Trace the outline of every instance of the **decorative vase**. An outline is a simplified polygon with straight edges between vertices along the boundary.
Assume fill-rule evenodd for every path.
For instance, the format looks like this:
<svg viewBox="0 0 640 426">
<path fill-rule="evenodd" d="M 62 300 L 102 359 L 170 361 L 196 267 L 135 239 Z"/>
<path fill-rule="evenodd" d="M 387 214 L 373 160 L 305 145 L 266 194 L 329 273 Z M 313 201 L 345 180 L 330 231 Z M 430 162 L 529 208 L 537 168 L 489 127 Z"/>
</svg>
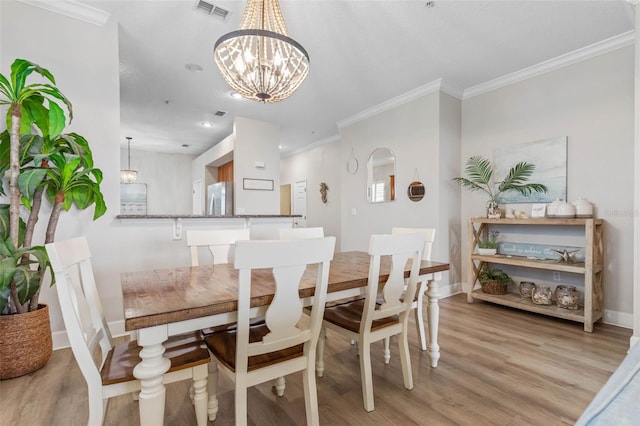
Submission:
<svg viewBox="0 0 640 426">
<path fill-rule="evenodd" d="M 487 213 L 487 218 L 500 218 L 501 214 L 501 212 L 497 202 L 495 199 L 490 199 L 487 203 L 486 207 Z"/>
<path fill-rule="evenodd" d="M 494 255 L 497 253 L 497 249 L 493 248 L 478 248 L 477 250 L 479 255 Z"/>
<path fill-rule="evenodd" d="M 0 315 L 0 379 L 10 379 L 28 374 L 41 368 L 47 363 L 52 353 L 52 339 L 48 305 L 40 304 L 37 310 L 21 314 L 9 315 Z"/>
<path fill-rule="evenodd" d="M 593 207 L 592 203 L 581 197 L 580 196 L 577 200 L 572 203 L 576 210 L 576 218 L 589 218 L 593 217 Z"/>
</svg>

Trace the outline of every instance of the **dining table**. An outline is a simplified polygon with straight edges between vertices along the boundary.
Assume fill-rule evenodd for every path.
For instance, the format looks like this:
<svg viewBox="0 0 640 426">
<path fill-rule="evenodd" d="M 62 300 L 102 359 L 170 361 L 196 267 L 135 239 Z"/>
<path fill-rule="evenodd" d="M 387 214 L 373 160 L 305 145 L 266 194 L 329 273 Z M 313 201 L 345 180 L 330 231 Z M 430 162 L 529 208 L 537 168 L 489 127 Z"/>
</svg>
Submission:
<svg viewBox="0 0 640 426">
<path fill-rule="evenodd" d="M 170 369 L 169 359 L 163 357 L 164 350 L 163 343 L 169 336 L 237 322 L 238 271 L 232 264 L 208 265 L 170 268 L 121 273 L 121 280 L 125 327 L 127 332 L 134 332 L 141 347 L 140 362 L 134 367 L 134 376 L 142 382 L 139 398 L 140 424 L 144 426 L 162 425 L 164 420 L 165 390 L 162 380 L 164 373 Z M 330 266 L 327 294 L 328 302 L 364 294 L 368 282 L 370 255 L 362 251 L 336 252 Z M 439 292 L 438 285 L 442 272 L 449 270 L 449 263 L 422 260 L 419 276 L 426 281 L 429 340 L 427 349 L 432 367 L 437 367 L 440 351 L 438 344 Z M 252 270 L 251 308 L 257 316 L 273 299 L 275 283 L 269 270 Z M 310 303 L 315 289 L 317 269 L 309 264 L 302 278 L 298 293 L 305 303 Z M 389 256 L 382 256 L 381 262 L 380 284 L 388 279 L 391 262 Z M 405 276 L 409 277 L 410 261 L 405 268 Z"/>
</svg>

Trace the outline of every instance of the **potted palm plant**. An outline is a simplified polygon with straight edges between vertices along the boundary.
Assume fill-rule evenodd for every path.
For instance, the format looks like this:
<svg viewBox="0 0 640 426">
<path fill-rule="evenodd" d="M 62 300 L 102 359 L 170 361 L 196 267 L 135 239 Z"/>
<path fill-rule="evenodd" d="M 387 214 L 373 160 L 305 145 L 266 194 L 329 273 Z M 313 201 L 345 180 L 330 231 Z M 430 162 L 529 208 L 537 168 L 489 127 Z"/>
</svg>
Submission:
<svg viewBox="0 0 640 426">
<path fill-rule="evenodd" d="M 495 295 L 507 294 L 509 282 L 512 282 L 511 278 L 503 271 L 497 268 L 483 267 L 480 271 L 479 275 L 482 291 L 489 294 L 497 294 Z"/>
<path fill-rule="evenodd" d="M 484 237 L 479 240 L 478 245 L 478 254 L 483 255 L 495 255 L 497 252 L 498 243 L 497 239 L 500 231 L 494 230 L 488 233 L 488 237 L 484 238 Z"/>
<path fill-rule="evenodd" d="M 0 194 L 4 200 L 0 203 L 0 380 L 27 374 L 45 365 L 52 351 L 48 306 L 38 303 L 40 290 L 47 277 L 46 270 L 50 265 L 44 246 L 33 243 L 35 227 L 40 215 L 43 198 L 52 203 L 44 240 L 45 244 L 53 241 L 61 211 L 68 211 L 73 205 L 82 210 L 95 204 L 94 221 L 107 211 L 100 188 L 103 173 L 93 166 L 92 154 L 86 139 L 75 133 L 61 133 L 72 118 L 72 105 L 57 87 L 54 76 L 46 69 L 25 59 L 16 59 L 11 66 L 11 74 L 8 78 L 0 73 L 0 105 L 8 105 L 6 121 L 7 129 L 0 134 Z M 27 79 L 34 73 L 41 76 L 44 82 L 27 84 Z"/>
<path fill-rule="evenodd" d="M 500 218 L 500 212 L 498 208 L 499 195 L 508 191 L 516 191 L 523 195 L 528 195 L 534 192 L 547 192 L 547 187 L 540 183 L 526 183 L 535 169 L 535 165 L 525 162 L 521 162 L 512 167 L 505 178 L 500 181 L 494 182 L 494 168 L 492 163 L 488 159 L 478 155 L 470 157 L 466 164 L 465 171 L 468 177 L 457 177 L 452 179 L 463 187 L 472 191 L 480 191 L 484 192 L 489 196 L 489 200 L 487 204 L 487 217 L 492 218 Z"/>
</svg>

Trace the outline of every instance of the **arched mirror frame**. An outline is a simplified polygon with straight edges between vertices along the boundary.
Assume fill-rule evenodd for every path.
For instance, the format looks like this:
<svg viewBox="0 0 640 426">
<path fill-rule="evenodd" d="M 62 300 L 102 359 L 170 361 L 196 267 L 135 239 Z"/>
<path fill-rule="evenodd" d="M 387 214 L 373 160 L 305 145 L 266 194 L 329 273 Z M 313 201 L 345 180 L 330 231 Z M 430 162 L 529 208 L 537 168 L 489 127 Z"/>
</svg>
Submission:
<svg viewBox="0 0 640 426">
<path fill-rule="evenodd" d="M 376 148 L 371 154 L 367 163 L 367 198 L 370 203 L 390 202 L 395 200 L 395 186 L 396 164 L 396 157 L 392 150 L 385 148 Z"/>
</svg>

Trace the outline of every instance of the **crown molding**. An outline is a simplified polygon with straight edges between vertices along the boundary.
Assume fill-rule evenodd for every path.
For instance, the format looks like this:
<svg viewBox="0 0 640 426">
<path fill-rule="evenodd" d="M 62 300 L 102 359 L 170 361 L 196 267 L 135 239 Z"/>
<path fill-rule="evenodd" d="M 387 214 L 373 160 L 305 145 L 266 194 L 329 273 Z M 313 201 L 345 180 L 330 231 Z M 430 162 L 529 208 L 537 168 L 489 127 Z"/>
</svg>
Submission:
<svg viewBox="0 0 640 426">
<path fill-rule="evenodd" d="M 340 140 L 340 135 L 337 134 L 321 140 L 317 141 L 285 154 L 283 153 L 280 158 L 285 158 L 305 152 L 323 145 L 338 141 Z"/>
<path fill-rule="evenodd" d="M 521 70 L 469 88 L 464 90 L 462 99 L 466 99 L 498 89 L 533 77 L 556 70 L 599 55 L 607 53 L 614 50 L 634 44 L 635 38 L 634 31 L 632 30 L 574 51 L 537 64 Z"/>
<path fill-rule="evenodd" d="M 338 128 L 343 128 L 350 125 L 412 101 L 421 97 L 435 92 L 442 91 L 450 95 L 460 99 L 462 98 L 462 91 L 447 83 L 443 82 L 443 78 L 440 78 L 417 88 L 383 102 L 345 119 L 337 122 Z"/>
<path fill-rule="evenodd" d="M 628 0 L 626 1 L 632 4 L 632 5 L 636 6 L 640 5 L 640 0 Z"/>
<path fill-rule="evenodd" d="M 72 0 L 55 1 L 35 0 L 17 0 L 20 2 L 34 6 L 90 23 L 96 25 L 102 26 L 106 24 L 110 18 L 110 14 L 100 9 Z"/>
</svg>

